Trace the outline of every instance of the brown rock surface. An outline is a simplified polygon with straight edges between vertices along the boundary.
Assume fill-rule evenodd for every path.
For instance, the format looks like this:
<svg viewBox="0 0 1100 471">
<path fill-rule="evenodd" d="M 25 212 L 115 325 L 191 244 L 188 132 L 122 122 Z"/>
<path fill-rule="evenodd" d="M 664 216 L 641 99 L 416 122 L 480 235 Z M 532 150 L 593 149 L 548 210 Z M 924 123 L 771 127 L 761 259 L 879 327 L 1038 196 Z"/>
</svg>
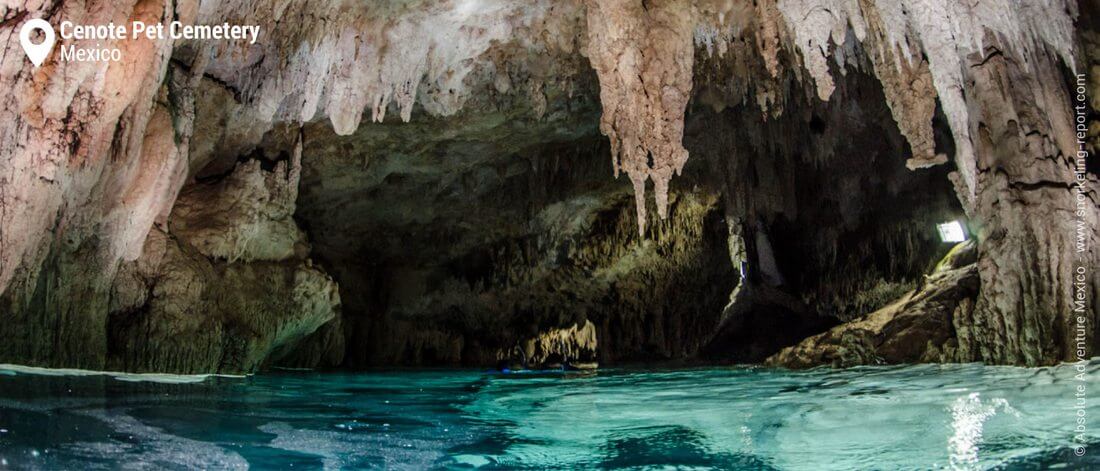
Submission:
<svg viewBox="0 0 1100 471">
<path fill-rule="evenodd" d="M 836 367 L 848 367 L 860 365 L 965 361 L 968 353 L 959 349 L 959 336 L 967 330 L 979 285 L 975 243 L 969 242 L 958 245 L 923 281 L 919 288 L 904 295 L 890 304 L 857 320 L 845 323 L 824 333 L 813 336 L 768 358 L 765 363 L 772 366 L 803 368 L 824 365 Z"/>
</svg>

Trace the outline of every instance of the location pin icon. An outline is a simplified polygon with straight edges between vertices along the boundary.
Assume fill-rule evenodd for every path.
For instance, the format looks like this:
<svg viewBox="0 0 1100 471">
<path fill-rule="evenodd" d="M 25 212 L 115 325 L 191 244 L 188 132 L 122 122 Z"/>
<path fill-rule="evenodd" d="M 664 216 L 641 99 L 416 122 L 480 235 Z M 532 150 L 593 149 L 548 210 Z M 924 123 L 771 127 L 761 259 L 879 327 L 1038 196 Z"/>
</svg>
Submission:
<svg viewBox="0 0 1100 471">
<path fill-rule="evenodd" d="M 20 34 L 20 42 L 28 57 L 31 60 L 35 67 L 39 67 L 45 60 L 51 51 L 55 41 L 55 33 L 51 25 L 47 21 L 40 19 L 32 19 L 23 24 Z M 45 36 L 45 41 L 39 44 L 35 44 L 31 42 L 31 35 L 36 30 L 41 30 Z"/>
</svg>

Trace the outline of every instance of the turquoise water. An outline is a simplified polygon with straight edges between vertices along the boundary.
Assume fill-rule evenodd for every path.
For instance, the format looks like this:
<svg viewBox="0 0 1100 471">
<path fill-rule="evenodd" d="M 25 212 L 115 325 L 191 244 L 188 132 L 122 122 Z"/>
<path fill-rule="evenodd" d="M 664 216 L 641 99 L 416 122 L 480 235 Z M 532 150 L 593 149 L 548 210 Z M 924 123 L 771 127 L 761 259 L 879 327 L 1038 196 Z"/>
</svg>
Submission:
<svg viewBox="0 0 1100 471">
<path fill-rule="evenodd" d="M 659 468 L 797 470 L 908 469 L 1100 469 L 1100 384 L 1075 378 L 1075 366 L 1035 369 L 966 365 L 944 366 L 929 365 L 798 372 L 752 368 L 657 371 L 605 370 L 585 375 L 490 375 L 473 371 L 374 372 L 358 374 L 283 372 L 243 378 L 147 377 L 99 375 L 45 375 L 0 367 L 0 465 L 21 469 L 355 469 L 359 468 L 632 469 Z M 1076 389 L 1085 385 L 1086 456 L 1075 456 Z M 1088 379 L 1100 374 L 1100 360 L 1084 367 Z M 170 384 L 149 379 L 196 382 Z"/>
</svg>

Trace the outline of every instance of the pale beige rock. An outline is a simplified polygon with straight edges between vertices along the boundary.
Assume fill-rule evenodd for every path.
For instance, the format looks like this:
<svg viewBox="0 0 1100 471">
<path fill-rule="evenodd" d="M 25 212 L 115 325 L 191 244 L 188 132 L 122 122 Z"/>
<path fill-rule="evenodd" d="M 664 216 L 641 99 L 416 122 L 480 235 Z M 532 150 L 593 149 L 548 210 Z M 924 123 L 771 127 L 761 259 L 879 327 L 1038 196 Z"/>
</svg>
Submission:
<svg viewBox="0 0 1100 471">
<path fill-rule="evenodd" d="M 600 129 L 610 139 L 614 174 L 624 171 L 633 184 L 636 201 L 639 235 L 644 233 L 646 222 L 646 183 L 652 180 L 659 217 L 667 218 L 668 185 L 673 175 L 681 172 L 689 155 L 683 144 L 683 115 L 691 94 L 693 55 L 693 8 L 689 2 L 674 0 L 643 1 L 639 0 L 591 0 L 586 3 L 588 24 L 588 56 L 600 79 L 600 93 L 603 112 Z"/>
<path fill-rule="evenodd" d="M 558 368 L 563 366 L 591 368 L 596 365 L 598 345 L 595 325 L 587 320 L 582 324 L 575 324 L 567 328 L 559 328 L 551 329 L 534 337 L 521 341 L 511 349 L 501 349 L 497 354 L 498 361 L 513 363 L 519 368 L 535 369 Z"/>
<path fill-rule="evenodd" d="M 290 160 L 277 162 L 273 171 L 263 171 L 259 160 L 251 160 L 238 164 L 228 176 L 211 183 L 198 182 L 186 188 L 180 195 L 172 212 L 171 227 L 172 233 L 207 257 L 244 262 L 256 260 L 278 261 L 287 259 L 307 250 L 305 236 L 293 219 L 301 170 L 301 148 L 299 144 Z"/>
</svg>

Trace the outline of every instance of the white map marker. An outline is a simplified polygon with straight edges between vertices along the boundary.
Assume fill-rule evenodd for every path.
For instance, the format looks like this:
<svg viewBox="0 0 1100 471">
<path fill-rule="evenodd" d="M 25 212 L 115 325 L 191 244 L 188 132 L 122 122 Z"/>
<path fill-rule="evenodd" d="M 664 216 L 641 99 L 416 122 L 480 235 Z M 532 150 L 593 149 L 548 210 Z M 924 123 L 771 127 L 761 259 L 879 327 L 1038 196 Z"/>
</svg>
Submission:
<svg viewBox="0 0 1100 471">
<path fill-rule="evenodd" d="M 20 34 L 20 42 L 30 60 L 31 60 L 35 67 L 39 67 L 45 60 L 51 51 L 55 41 L 55 33 L 52 27 L 47 21 L 40 19 L 32 19 L 23 24 Z M 36 30 L 42 30 L 45 36 L 45 40 L 40 44 L 35 44 L 31 42 L 31 34 Z"/>
</svg>

